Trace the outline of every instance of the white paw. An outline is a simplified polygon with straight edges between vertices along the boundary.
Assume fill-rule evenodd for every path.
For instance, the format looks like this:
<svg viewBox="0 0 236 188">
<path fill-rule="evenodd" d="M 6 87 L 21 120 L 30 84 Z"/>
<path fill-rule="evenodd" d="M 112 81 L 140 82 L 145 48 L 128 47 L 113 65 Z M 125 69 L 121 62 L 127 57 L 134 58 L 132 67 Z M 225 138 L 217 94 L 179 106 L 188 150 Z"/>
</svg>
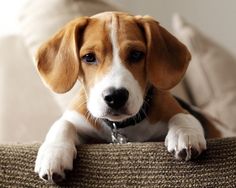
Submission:
<svg viewBox="0 0 236 188">
<path fill-rule="evenodd" d="M 175 157 L 178 159 L 187 161 L 191 159 L 195 158 L 200 155 L 202 151 L 206 150 L 206 141 L 204 137 L 204 133 L 200 123 L 192 116 L 188 114 L 179 114 L 179 116 L 175 116 L 170 120 L 169 125 L 169 130 L 165 140 L 165 145 L 167 148 L 169 152 L 174 153 Z"/>
<path fill-rule="evenodd" d="M 57 143 L 48 143 L 44 142 L 40 148 L 38 152 L 37 158 L 35 164 L 35 172 L 39 174 L 39 177 L 45 181 L 53 182 L 56 183 L 62 181 L 65 177 L 65 170 L 72 170 L 73 166 L 73 160 L 76 156 L 77 152 L 76 148 L 73 144 Z"/>
</svg>

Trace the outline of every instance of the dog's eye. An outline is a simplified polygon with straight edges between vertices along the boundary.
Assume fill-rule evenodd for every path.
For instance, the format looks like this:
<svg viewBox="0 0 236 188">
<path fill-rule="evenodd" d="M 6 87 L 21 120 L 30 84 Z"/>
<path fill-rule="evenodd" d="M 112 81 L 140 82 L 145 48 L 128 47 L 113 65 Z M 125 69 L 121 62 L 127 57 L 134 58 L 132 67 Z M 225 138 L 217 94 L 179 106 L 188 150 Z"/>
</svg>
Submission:
<svg viewBox="0 0 236 188">
<path fill-rule="evenodd" d="M 130 52 L 128 56 L 128 60 L 131 62 L 137 62 L 141 61 L 144 57 L 144 53 L 141 51 L 134 50 Z"/>
<path fill-rule="evenodd" d="M 94 53 L 89 53 L 85 55 L 81 58 L 83 62 L 90 64 L 96 64 L 96 57 Z"/>
</svg>

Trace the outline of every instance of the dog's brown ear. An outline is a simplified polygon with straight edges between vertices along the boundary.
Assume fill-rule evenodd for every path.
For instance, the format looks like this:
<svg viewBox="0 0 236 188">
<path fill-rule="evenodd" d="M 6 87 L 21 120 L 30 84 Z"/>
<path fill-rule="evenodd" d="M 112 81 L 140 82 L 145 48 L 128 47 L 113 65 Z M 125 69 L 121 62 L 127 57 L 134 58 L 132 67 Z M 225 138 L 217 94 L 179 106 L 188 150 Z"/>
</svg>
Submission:
<svg viewBox="0 0 236 188">
<path fill-rule="evenodd" d="M 83 17 L 74 20 L 70 22 L 65 26 L 50 39 L 41 46 L 38 51 L 36 58 L 37 67 L 41 77 L 46 84 L 55 92 L 59 93 L 63 93 L 69 91 L 74 85 L 77 80 L 79 71 L 79 66 L 78 47 L 81 35 L 83 30 L 87 24 L 88 18 Z"/>
<path fill-rule="evenodd" d="M 184 74 L 187 68 L 189 62 L 191 58 L 191 56 L 188 50 L 184 44 L 183 44 L 165 29 L 159 25 L 159 23 L 152 18 L 148 16 L 142 17 L 137 17 L 138 23 L 144 32 L 146 40 L 147 46 L 147 72 L 150 82 L 157 88 L 163 90 L 167 90 L 173 87 L 180 81 Z"/>
</svg>

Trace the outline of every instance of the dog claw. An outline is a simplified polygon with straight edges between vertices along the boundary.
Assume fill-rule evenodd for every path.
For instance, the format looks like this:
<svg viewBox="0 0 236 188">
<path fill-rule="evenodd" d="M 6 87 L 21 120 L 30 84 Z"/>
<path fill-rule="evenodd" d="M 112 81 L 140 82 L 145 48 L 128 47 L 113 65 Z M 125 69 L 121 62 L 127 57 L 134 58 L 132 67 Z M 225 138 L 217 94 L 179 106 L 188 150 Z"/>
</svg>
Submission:
<svg viewBox="0 0 236 188">
<path fill-rule="evenodd" d="M 189 160 L 197 158 L 199 155 L 199 153 L 197 149 L 193 148 L 189 147 L 191 148 L 185 148 L 178 152 L 176 152 L 177 154 L 176 158 L 182 160 L 189 161 Z"/>
<path fill-rule="evenodd" d="M 48 181 L 48 176 L 49 175 L 45 174 L 42 176 L 42 180 L 43 179 L 46 181 Z"/>
<path fill-rule="evenodd" d="M 177 152 L 177 158 L 183 160 L 187 160 L 188 156 L 188 152 L 187 149 L 182 149 L 181 151 Z"/>
<path fill-rule="evenodd" d="M 196 159 L 199 155 L 200 154 L 197 149 L 193 148 L 191 148 L 191 157 L 192 159 Z"/>
<path fill-rule="evenodd" d="M 61 174 L 53 173 L 52 176 L 52 180 L 54 183 L 58 183 L 62 181 L 63 181 L 64 177 L 63 179 L 63 176 L 59 175 Z"/>
</svg>

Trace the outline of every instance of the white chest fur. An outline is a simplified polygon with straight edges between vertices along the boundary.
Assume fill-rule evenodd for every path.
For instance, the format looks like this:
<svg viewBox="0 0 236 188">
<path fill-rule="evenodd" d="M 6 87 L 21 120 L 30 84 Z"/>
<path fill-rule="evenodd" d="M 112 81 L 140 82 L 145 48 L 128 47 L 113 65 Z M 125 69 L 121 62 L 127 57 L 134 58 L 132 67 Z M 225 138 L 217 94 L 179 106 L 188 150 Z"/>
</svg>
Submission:
<svg viewBox="0 0 236 188">
<path fill-rule="evenodd" d="M 162 122 L 158 122 L 154 124 L 150 124 L 147 119 L 146 119 L 133 126 L 129 126 L 125 128 L 121 129 L 118 130 L 120 134 L 124 135 L 130 142 L 141 142 L 155 140 L 159 140 L 164 138 L 167 133 L 168 129 L 168 127 L 166 123 Z"/>
<path fill-rule="evenodd" d="M 129 126 L 125 128 L 119 129 L 118 128 L 118 132 L 122 135 L 126 137 L 129 142 L 141 142 L 153 140 L 158 140 L 163 137 L 167 134 L 168 128 L 167 124 L 162 122 L 158 122 L 154 124 L 150 124 L 146 119 L 133 126 Z M 97 130 L 88 122 L 84 116 L 74 111 L 66 111 L 63 116 L 62 118 L 70 122 L 75 126 L 78 131 L 82 131 L 82 133 L 89 137 L 89 136 L 93 138 L 101 138 L 109 142 L 111 142 L 111 128 L 103 122 L 101 122 L 101 129 Z"/>
</svg>

